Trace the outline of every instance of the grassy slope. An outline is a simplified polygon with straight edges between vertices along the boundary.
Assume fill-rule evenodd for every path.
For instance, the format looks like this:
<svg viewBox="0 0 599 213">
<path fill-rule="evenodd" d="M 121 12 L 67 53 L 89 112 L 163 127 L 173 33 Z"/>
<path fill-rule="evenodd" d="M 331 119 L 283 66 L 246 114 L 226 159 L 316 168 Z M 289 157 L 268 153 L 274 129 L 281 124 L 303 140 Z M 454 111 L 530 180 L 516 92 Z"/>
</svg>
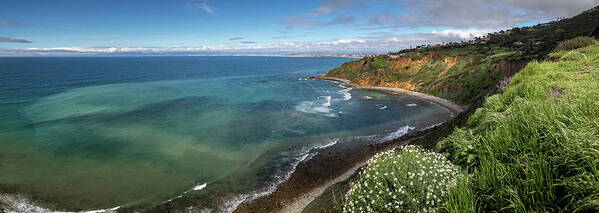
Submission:
<svg viewBox="0 0 599 213">
<path fill-rule="evenodd" d="M 485 91 L 489 87 L 494 85 L 503 78 L 514 74 L 525 65 L 527 61 L 543 59 L 557 46 L 558 42 L 580 36 L 599 36 L 599 9 L 595 8 L 571 18 L 530 27 L 514 28 L 509 31 L 491 34 L 486 39 L 471 44 L 467 43 L 455 43 L 442 46 L 430 46 L 406 50 L 395 53 L 373 57 L 366 57 L 356 61 L 348 62 L 328 72 L 324 76 L 344 78 L 362 85 L 396 87 L 425 93 L 445 98 L 460 104 L 469 105 L 482 98 Z"/>
<path fill-rule="evenodd" d="M 599 211 L 599 45 L 578 50 L 586 56 L 586 60 L 564 60 L 556 62 L 531 63 L 521 72 L 517 74 L 505 92 L 488 98 L 485 104 L 474 113 L 465 127 L 457 130 L 438 145 L 439 151 L 446 153 L 453 162 L 464 167 L 472 176 L 457 187 L 446 204 L 451 212 L 476 211 L 504 211 L 508 212 L 547 211 Z M 565 55 L 563 52 L 555 55 Z"/>
</svg>

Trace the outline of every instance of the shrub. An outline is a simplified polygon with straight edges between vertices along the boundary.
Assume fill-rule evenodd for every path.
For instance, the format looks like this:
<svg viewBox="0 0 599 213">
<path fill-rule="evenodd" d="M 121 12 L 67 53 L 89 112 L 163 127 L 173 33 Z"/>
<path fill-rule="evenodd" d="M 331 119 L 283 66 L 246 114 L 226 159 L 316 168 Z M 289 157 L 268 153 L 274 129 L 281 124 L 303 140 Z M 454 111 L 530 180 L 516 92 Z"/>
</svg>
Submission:
<svg viewBox="0 0 599 213">
<path fill-rule="evenodd" d="M 591 37 L 580 36 L 566 41 L 560 42 L 554 51 L 554 52 L 567 51 L 581 48 L 597 44 L 597 40 Z"/>
<path fill-rule="evenodd" d="M 372 66 L 377 69 L 382 69 L 387 67 L 387 64 L 383 58 L 378 58 L 380 59 L 376 59 L 373 63 L 372 61 Z"/>
<path fill-rule="evenodd" d="M 582 61 L 587 59 L 587 56 L 584 54 L 580 52 L 576 51 L 570 51 L 565 55 L 560 58 L 560 60 L 568 61 L 573 60 L 578 61 Z"/>
<path fill-rule="evenodd" d="M 358 180 L 351 184 L 350 188 L 345 197 L 343 212 L 397 212 L 404 211 L 427 212 L 435 212 L 440 208 L 451 187 L 455 185 L 459 176 L 458 168 L 452 164 L 441 154 L 426 151 L 416 146 L 407 146 L 402 150 L 393 150 L 377 154 L 369 160 L 368 165 L 360 171 Z"/>
</svg>

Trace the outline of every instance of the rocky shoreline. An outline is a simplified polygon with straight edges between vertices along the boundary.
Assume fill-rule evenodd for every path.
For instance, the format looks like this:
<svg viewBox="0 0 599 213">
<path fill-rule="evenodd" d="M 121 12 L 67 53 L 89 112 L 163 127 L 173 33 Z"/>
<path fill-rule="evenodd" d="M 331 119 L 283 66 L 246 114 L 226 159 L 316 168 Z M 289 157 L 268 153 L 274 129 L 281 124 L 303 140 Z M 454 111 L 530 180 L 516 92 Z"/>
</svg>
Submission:
<svg viewBox="0 0 599 213">
<path fill-rule="evenodd" d="M 377 153 L 405 145 L 430 133 L 436 128 L 426 130 L 411 132 L 397 139 L 382 143 L 369 143 L 369 141 L 354 143 L 340 143 L 319 151 L 317 155 L 307 161 L 300 163 L 290 178 L 284 183 L 279 186 L 276 191 L 268 195 L 247 203 L 243 203 L 233 212 L 301 212 L 308 204 L 322 193 L 325 189 L 334 184 L 349 178 L 373 156 Z"/>
</svg>

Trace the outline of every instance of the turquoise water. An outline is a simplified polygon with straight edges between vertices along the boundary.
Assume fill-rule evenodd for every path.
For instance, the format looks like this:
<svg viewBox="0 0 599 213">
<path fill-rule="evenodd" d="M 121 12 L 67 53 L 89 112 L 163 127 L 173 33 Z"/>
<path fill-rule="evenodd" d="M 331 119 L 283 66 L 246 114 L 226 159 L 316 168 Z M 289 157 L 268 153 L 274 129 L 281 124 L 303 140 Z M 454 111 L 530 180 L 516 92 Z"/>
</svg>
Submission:
<svg viewBox="0 0 599 213">
<path fill-rule="evenodd" d="M 351 59 L 344 58 L 225 57 L 130 57 L 118 58 L 82 57 L 78 58 L 0 58 L 0 189 L 6 193 L 24 195 L 45 208 L 65 210 L 81 210 L 119 208 L 148 209 L 171 201 L 222 211 L 231 211 L 242 201 L 253 199 L 271 191 L 288 177 L 300 161 L 310 158 L 321 148 L 337 143 L 353 143 L 366 137 L 375 142 L 396 138 L 407 132 L 426 128 L 449 119 L 450 113 L 437 105 L 407 96 L 347 89 L 334 82 L 320 81 L 304 81 L 299 78 L 321 74 Z"/>
</svg>

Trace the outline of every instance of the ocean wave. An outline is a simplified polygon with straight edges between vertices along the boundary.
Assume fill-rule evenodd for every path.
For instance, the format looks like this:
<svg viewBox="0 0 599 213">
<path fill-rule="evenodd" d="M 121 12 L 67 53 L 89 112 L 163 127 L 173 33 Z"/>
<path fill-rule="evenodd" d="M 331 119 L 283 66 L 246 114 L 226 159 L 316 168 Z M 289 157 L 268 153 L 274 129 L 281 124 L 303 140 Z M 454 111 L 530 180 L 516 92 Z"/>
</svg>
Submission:
<svg viewBox="0 0 599 213">
<path fill-rule="evenodd" d="M 441 123 L 437 123 L 426 127 L 421 130 L 426 130 L 431 129 L 442 125 L 446 122 L 439 122 Z"/>
<path fill-rule="evenodd" d="M 295 171 L 297 167 L 301 162 L 306 161 L 312 158 L 316 153 L 310 151 L 313 149 L 302 149 L 299 156 L 290 165 L 284 168 L 288 168 L 288 170 L 284 172 L 279 172 L 279 174 L 274 176 L 274 180 L 265 187 L 259 190 L 256 190 L 249 193 L 242 194 L 226 199 L 223 205 L 219 208 L 218 212 L 224 212 L 229 213 L 235 211 L 240 204 L 244 202 L 250 202 L 256 199 L 267 195 L 273 192 L 283 183 L 288 180 Z"/>
<path fill-rule="evenodd" d="M 350 100 L 352 97 L 351 93 L 349 91 L 353 90 L 351 89 L 353 88 L 348 88 L 338 91 L 338 94 L 342 94 L 343 95 L 343 99 L 346 101 Z"/>
<path fill-rule="evenodd" d="M 336 113 L 332 113 L 332 109 L 331 96 L 319 96 L 316 100 L 312 101 L 303 101 L 299 103 L 296 107 L 296 110 L 307 113 L 316 114 L 320 114 L 331 117 L 336 117 L 339 115 Z"/>
<path fill-rule="evenodd" d="M 385 141 L 389 141 L 397 139 L 403 136 L 409 132 L 411 130 L 415 129 L 415 127 L 405 126 L 400 128 L 394 132 L 391 133 L 387 135 L 383 138 L 383 142 Z"/>
<path fill-rule="evenodd" d="M 0 203 L 5 204 L 7 208 L 3 211 L 10 212 L 17 212 L 40 213 L 49 213 L 47 212 L 56 213 L 116 213 L 120 206 L 114 207 L 114 208 L 95 210 L 89 210 L 77 212 L 55 211 L 42 207 L 36 204 L 32 201 L 28 199 L 18 195 L 8 194 L 0 194 Z"/>
<path fill-rule="evenodd" d="M 408 126 L 404 126 L 392 132 L 384 134 L 371 135 L 363 136 L 358 136 L 354 137 L 354 139 L 363 140 L 373 141 L 376 143 L 380 143 L 394 140 L 399 138 L 403 136 L 409 132 L 410 131 L 415 129 L 415 127 Z"/>
<path fill-rule="evenodd" d="M 309 160 L 318 154 L 317 150 L 321 150 L 333 146 L 338 143 L 342 139 L 336 138 L 329 140 L 326 144 L 312 146 L 311 148 L 302 148 L 296 151 L 292 151 L 283 153 L 284 156 L 287 155 L 295 156 L 293 161 L 288 166 L 284 167 L 278 172 L 273 176 L 275 180 L 265 186 L 261 189 L 250 192 L 225 199 L 224 204 L 220 207 L 218 212 L 227 212 L 227 213 L 235 211 L 240 204 L 244 202 L 250 202 L 256 199 L 270 194 L 275 191 L 279 186 L 290 178 L 296 170 L 297 166 L 301 163 Z"/>
<path fill-rule="evenodd" d="M 195 186 L 192 188 L 194 191 L 198 191 L 204 189 L 207 185 L 207 183 L 202 183 L 204 184 L 199 184 Z"/>
<path fill-rule="evenodd" d="M 319 96 L 325 98 L 326 102 L 322 105 L 324 106 L 329 107 L 331 106 L 331 96 Z"/>
<path fill-rule="evenodd" d="M 317 146 L 313 149 L 321 150 L 319 149 L 324 149 L 332 146 L 338 143 L 340 139 L 335 139 L 331 140 L 329 143 L 322 145 Z"/>
<path fill-rule="evenodd" d="M 192 188 L 184 192 L 173 198 L 167 200 L 161 203 L 162 204 L 170 202 L 176 199 L 182 198 L 183 196 L 184 195 L 192 191 L 199 191 L 203 189 L 207 186 L 207 183 L 202 183 L 204 184 L 198 184 L 196 185 Z"/>
</svg>

